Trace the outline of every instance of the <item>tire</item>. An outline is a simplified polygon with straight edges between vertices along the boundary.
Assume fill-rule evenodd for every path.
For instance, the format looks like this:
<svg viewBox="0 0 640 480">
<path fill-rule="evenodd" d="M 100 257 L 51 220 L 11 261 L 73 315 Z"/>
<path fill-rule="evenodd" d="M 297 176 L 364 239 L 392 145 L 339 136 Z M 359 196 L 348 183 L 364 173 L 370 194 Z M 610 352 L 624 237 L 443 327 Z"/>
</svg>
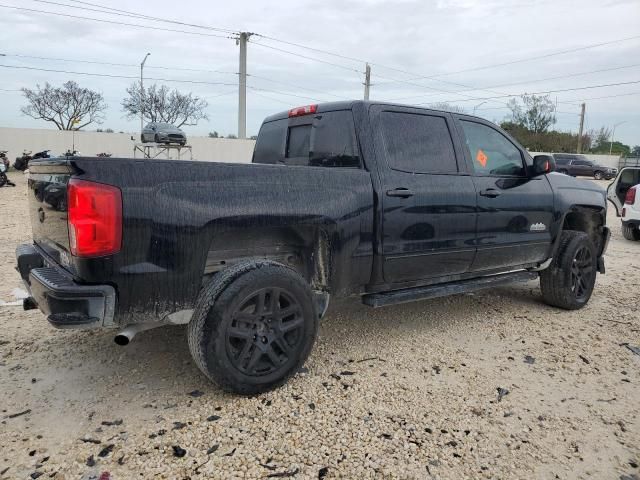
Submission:
<svg viewBox="0 0 640 480">
<path fill-rule="evenodd" d="M 0 173 L 0 187 L 3 187 L 6 183 L 7 185 L 8 179 L 5 173 Z"/>
<path fill-rule="evenodd" d="M 583 232 L 567 230 L 561 233 L 560 245 L 550 266 L 540 273 L 540 285 L 544 301 L 549 305 L 569 310 L 575 310 L 584 307 L 589 301 L 595 284 L 597 261 L 597 255 L 595 247 L 587 234 Z"/>
<path fill-rule="evenodd" d="M 623 223 L 622 228 L 622 232 L 625 239 L 632 241 L 640 241 L 640 229 L 636 228 L 632 225 L 624 225 Z"/>
<path fill-rule="evenodd" d="M 597 172 L 594 172 L 594 179 L 598 180 L 602 180 L 604 177 L 604 176 L 603 172 L 599 171 L 595 171 Z"/>
<path fill-rule="evenodd" d="M 252 395 L 273 389 L 283 384 L 304 364 L 310 353 L 317 335 L 319 319 L 309 284 L 296 272 L 283 265 L 267 260 L 250 260 L 235 265 L 217 274 L 203 290 L 198 298 L 193 316 L 188 326 L 188 342 L 193 359 L 200 370 L 223 389 L 237 394 Z"/>
</svg>

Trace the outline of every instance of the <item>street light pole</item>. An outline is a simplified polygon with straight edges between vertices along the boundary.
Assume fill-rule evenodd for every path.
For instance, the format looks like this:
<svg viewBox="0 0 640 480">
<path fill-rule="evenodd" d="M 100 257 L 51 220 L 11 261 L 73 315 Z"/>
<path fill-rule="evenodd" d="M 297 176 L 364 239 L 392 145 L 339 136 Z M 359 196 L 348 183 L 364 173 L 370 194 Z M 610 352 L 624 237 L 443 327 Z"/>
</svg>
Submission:
<svg viewBox="0 0 640 480">
<path fill-rule="evenodd" d="M 486 103 L 488 102 L 486 101 L 484 101 L 480 103 L 475 106 L 474 106 L 473 110 L 473 114 L 475 114 L 477 108 Z"/>
<path fill-rule="evenodd" d="M 610 148 L 609 155 L 613 154 L 612 153 L 612 144 L 613 144 L 616 127 L 625 123 L 627 122 L 625 120 L 614 125 L 613 127 L 612 136 L 611 134 Z"/>
<path fill-rule="evenodd" d="M 144 58 L 140 65 L 140 84 L 141 88 L 140 93 L 141 91 L 140 98 L 140 131 L 142 136 L 143 125 L 144 119 L 144 100 L 145 94 L 143 82 L 143 71 L 145 63 L 150 53 L 147 53 Z"/>
</svg>

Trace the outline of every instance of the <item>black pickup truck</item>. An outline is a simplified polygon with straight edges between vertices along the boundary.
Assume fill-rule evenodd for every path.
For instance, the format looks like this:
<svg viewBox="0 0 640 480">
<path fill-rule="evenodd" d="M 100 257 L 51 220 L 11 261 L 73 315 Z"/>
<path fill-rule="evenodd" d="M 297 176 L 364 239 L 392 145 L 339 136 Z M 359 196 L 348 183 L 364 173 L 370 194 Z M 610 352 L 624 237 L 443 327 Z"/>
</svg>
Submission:
<svg viewBox="0 0 640 480">
<path fill-rule="evenodd" d="M 17 247 L 17 267 L 32 296 L 25 301 L 25 308 L 41 308 L 51 324 L 59 328 L 118 327 L 116 342 L 126 344 L 136 332 L 165 324 L 188 324 L 188 344 L 198 368 L 225 389 L 248 394 L 267 390 L 281 384 L 301 366 L 309 354 L 330 297 L 358 296 L 365 305 L 377 307 L 473 290 L 509 282 L 540 277 L 542 297 L 548 304 L 569 310 L 585 306 L 594 288 L 596 271 L 604 273 L 604 254 L 609 238 L 604 191 L 596 185 L 556 173 L 552 156 L 532 157 L 508 135 L 490 122 L 471 116 L 397 105 L 355 101 L 301 107 L 267 118 L 260 129 L 251 165 L 123 158 L 54 158 L 31 161 L 28 185 L 34 242 Z"/>
</svg>

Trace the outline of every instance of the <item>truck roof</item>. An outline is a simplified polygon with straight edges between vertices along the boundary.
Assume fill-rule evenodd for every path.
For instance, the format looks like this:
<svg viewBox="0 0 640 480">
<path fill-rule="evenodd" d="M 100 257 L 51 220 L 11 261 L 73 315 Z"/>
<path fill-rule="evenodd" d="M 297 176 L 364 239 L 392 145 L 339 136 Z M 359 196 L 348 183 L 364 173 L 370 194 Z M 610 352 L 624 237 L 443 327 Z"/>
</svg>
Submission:
<svg viewBox="0 0 640 480">
<path fill-rule="evenodd" d="M 345 110 L 352 109 L 354 105 L 359 104 L 370 106 L 373 105 L 380 105 L 413 108 L 428 111 L 440 111 L 450 113 L 452 113 L 445 110 L 441 110 L 427 107 L 407 104 L 402 104 L 390 102 L 371 101 L 359 100 L 348 100 L 344 101 L 317 103 L 317 113 L 339 110 Z M 289 109 L 272 115 L 265 118 L 264 123 L 276 120 L 286 119 L 289 115 Z M 463 113 L 457 113 L 460 115 L 472 118 L 481 118 L 476 116 Z M 296 108 L 296 106 L 292 106 L 292 108 Z"/>
</svg>

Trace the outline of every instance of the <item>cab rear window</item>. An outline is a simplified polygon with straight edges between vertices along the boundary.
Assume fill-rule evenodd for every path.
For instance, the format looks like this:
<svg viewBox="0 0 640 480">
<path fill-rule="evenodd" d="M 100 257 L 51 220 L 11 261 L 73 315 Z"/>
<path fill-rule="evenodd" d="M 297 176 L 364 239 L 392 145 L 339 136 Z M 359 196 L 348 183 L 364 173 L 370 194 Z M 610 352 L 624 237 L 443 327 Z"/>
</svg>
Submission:
<svg viewBox="0 0 640 480">
<path fill-rule="evenodd" d="M 361 164 L 356 141 L 355 130 L 351 111 L 343 111 L 323 112 L 306 117 L 299 117 L 292 121 L 284 119 L 274 121 L 263 124 L 257 139 L 252 163 L 280 164 L 324 167 L 359 168 Z"/>
</svg>

